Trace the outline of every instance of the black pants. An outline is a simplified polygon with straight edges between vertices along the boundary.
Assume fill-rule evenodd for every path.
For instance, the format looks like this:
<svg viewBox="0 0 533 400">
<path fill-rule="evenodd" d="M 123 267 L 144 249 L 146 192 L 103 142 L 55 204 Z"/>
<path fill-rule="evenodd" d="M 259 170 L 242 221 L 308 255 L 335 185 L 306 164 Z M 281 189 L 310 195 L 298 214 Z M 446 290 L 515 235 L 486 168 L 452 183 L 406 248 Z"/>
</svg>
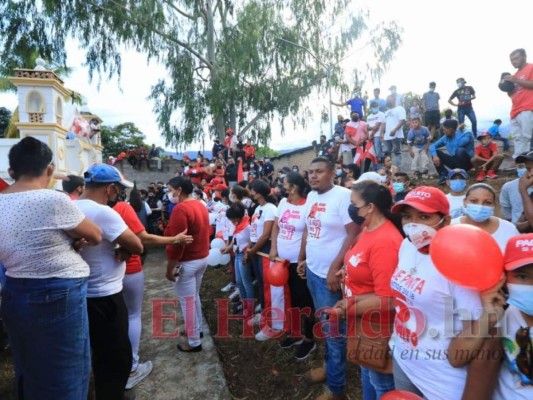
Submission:
<svg viewBox="0 0 533 400">
<path fill-rule="evenodd" d="M 457 151 L 455 156 L 452 156 L 440 150 L 437 150 L 437 155 L 440 160 L 440 165 L 436 168 L 441 176 L 447 175 L 447 171 L 446 167 L 453 169 L 458 168 L 463 169 L 468 172 L 472 167 L 471 158 L 465 148 L 459 148 Z"/>
<path fill-rule="evenodd" d="M 313 327 L 315 322 L 314 313 L 315 312 L 313 300 L 309 290 L 307 286 L 307 282 L 298 275 L 297 270 L 297 264 L 294 263 L 289 265 L 289 285 L 291 297 L 291 307 L 302 309 L 309 308 L 311 312 L 309 317 L 305 316 L 302 317 L 303 321 L 303 335 L 308 339 L 313 339 Z M 294 335 L 296 332 L 292 332 Z"/>
<path fill-rule="evenodd" d="M 120 400 L 124 398 L 124 391 L 132 366 L 132 350 L 128 335 L 128 312 L 121 292 L 110 296 L 87 299 L 89 323 L 90 343 L 92 350 L 92 364 L 95 386 L 96 400 Z"/>
</svg>

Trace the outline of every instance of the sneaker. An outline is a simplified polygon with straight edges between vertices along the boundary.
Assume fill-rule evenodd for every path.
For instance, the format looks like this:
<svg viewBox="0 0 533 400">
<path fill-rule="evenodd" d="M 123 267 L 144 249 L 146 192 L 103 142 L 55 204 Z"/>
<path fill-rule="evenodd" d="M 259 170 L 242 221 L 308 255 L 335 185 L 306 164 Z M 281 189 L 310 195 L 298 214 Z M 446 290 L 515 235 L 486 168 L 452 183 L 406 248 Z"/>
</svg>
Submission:
<svg viewBox="0 0 533 400">
<path fill-rule="evenodd" d="M 231 310 L 232 314 L 239 314 L 243 312 L 243 307 L 242 303 L 234 303 Z"/>
<path fill-rule="evenodd" d="M 256 340 L 261 342 L 276 338 L 283 333 L 282 332 L 282 331 L 271 329 L 270 327 L 266 326 L 258 332 L 255 336 Z"/>
<path fill-rule="evenodd" d="M 259 313 L 255 313 L 254 316 L 247 321 L 247 325 L 250 326 L 255 326 L 259 325 L 259 324 L 261 320 L 261 314 Z"/>
<path fill-rule="evenodd" d="M 147 376 L 149 375 L 152 370 L 152 361 L 147 361 L 147 362 L 139 364 L 135 372 L 130 373 L 127 383 L 125 388 L 128 390 L 131 389 L 143 380 Z"/>
<path fill-rule="evenodd" d="M 181 337 L 187 337 L 187 334 L 185 330 L 182 331 L 180 331 L 179 334 Z M 202 331 L 201 331 L 199 336 L 201 340 L 202 339 L 204 338 L 204 335 Z"/>
<path fill-rule="evenodd" d="M 486 174 L 485 171 L 480 171 L 477 176 L 476 178 L 476 182 L 481 182 L 486 178 Z"/>
<path fill-rule="evenodd" d="M 295 355 L 296 360 L 300 361 L 304 361 L 305 360 L 315 351 L 317 347 L 315 342 L 313 341 L 303 341 L 296 350 Z"/>
<path fill-rule="evenodd" d="M 489 170 L 487 173 L 487 177 L 493 179 L 498 178 L 498 176 L 493 170 Z"/>
<path fill-rule="evenodd" d="M 239 295 L 240 297 L 240 293 L 238 288 L 236 289 L 229 295 L 229 299 L 231 300 L 235 300 Z"/>
<path fill-rule="evenodd" d="M 280 348 L 284 349 L 288 349 L 294 346 L 296 346 L 302 344 L 304 340 L 301 338 L 286 337 L 286 338 L 281 341 L 280 342 L 279 344 Z"/>
<path fill-rule="evenodd" d="M 258 304 L 255 308 L 255 313 L 260 313 L 262 312 L 262 308 L 261 304 Z"/>
<path fill-rule="evenodd" d="M 226 286 L 221 289 L 222 292 L 228 292 L 234 289 L 235 287 L 235 285 L 231 282 L 226 285 Z"/>
</svg>

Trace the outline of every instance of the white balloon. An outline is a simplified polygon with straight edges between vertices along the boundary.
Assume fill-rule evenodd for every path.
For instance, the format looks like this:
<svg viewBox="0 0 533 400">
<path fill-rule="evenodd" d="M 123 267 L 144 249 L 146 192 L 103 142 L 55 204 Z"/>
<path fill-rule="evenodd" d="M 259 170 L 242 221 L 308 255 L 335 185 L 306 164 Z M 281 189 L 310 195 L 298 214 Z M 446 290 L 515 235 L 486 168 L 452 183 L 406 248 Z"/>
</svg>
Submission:
<svg viewBox="0 0 533 400">
<path fill-rule="evenodd" d="M 227 254 L 222 254 L 221 257 L 220 264 L 223 265 L 227 265 L 231 260 L 231 256 L 228 252 Z"/>
<path fill-rule="evenodd" d="M 215 225 L 216 223 L 216 217 L 217 217 L 215 213 L 209 213 L 209 221 L 210 225 Z"/>
<path fill-rule="evenodd" d="M 211 249 L 220 249 L 224 247 L 225 247 L 225 242 L 224 240 L 219 238 L 216 238 L 212 240 L 211 245 Z"/>
<path fill-rule="evenodd" d="M 221 264 L 221 259 L 222 255 L 219 249 L 211 249 L 207 258 L 207 264 L 210 266 L 216 266 L 220 264 Z"/>
</svg>

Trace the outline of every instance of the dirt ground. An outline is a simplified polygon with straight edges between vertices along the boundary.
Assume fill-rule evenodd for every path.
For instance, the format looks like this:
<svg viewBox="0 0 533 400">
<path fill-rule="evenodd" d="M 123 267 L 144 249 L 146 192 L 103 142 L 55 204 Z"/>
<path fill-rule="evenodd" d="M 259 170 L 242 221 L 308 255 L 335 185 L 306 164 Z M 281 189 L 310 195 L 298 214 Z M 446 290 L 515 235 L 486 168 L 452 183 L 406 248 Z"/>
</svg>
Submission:
<svg viewBox="0 0 533 400">
<path fill-rule="evenodd" d="M 219 290 L 229 282 L 228 272 L 225 268 L 214 270 L 209 268 L 205 275 L 201 294 L 205 319 L 208 324 L 223 367 L 225 378 L 232 397 L 237 400 L 252 399 L 256 400 L 263 399 L 313 399 L 323 390 L 319 384 L 309 388 L 301 379 L 303 374 L 310 368 L 320 366 L 324 358 L 324 344 L 320 343 L 319 350 L 312 359 L 298 363 L 293 357 L 293 350 L 280 349 L 277 341 L 258 342 L 252 338 L 246 339 L 240 338 L 242 327 L 242 321 L 230 321 L 230 338 L 217 338 L 217 304 L 215 300 L 226 296 Z M 0 400 L 15 400 L 12 387 L 13 370 L 9 351 L 0 350 Z M 350 363 L 347 367 L 347 383 L 346 398 L 350 400 L 361 399 L 360 380 L 358 368 Z M 499 192 L 503 184 L 516 176 L 516 171 L 501 174 L 501 178 L 488 182 Z M 417 182 L 417 184 L 435 185 L 435 180 L 424 182 Z M 174 400 L 174 396 L 167 400 Z"/>
</svg>

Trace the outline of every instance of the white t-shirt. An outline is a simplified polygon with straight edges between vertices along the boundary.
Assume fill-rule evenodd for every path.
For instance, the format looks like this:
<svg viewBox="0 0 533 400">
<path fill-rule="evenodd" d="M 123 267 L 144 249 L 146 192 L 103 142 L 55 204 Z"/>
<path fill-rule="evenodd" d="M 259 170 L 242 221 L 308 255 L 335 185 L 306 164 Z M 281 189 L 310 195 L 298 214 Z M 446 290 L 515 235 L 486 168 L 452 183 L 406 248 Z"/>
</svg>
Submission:
<svg viewBox="0 0 533 400">
<path fill-rule="evenodd" d="M 249 245 L 250 239 L 250 226 L 248 225 L 245 229 L 234 235 L 234 231 L 230 234 L 234 236 L 234 251 L 244 252 L 244 251 L 247 247 Z"/>
<path fill-rule="evenodd" d="M 385 121 L 385 115 L 383 112 L 379 111 L 378 113 L 371 113 L 367 115 L 366 120 L 370 132 L 370 128 L 374 128 L 377 123 L 384 123 Z M 375 134 L 379 135 L 379 129 L 377 133 Z"/>
<path fill-rule="evenodd" d="M 503 339 L 503 346 L 505 354 L 505 360 L 501 367 L 498 384 L 492 400 L 529 400 L 533 399 L 533 380 L 521 373 L 517 367 L 516 359 L 520 349 L 516 341 L 516 333 L 520 327 L 526 328 L 527 324 L 519 310 L 511 304 L 505 313 L 501 323 L 504 328 Z M 530 328 L 530 340 L 533 340 L 533 328 Z"/>
<path fill-rule="evenodd" d="M 80 278 L 89 276 L 89 268 L 87 264 L 70 244 L 74 241 L 64 232 L 74 229 L 86 218 L 66 194 L 52 190 L 44 189 L 5 194 L 0 194 L 0 209 L 2 213 L 0 220 L 0 260 L 6 268 L 6 275 L 13 278 L 27 278 L 41 279 L 54 277 L 59 278 Z"/>
<path fill-rule="evenodd" d="M 463 215 L 464 215 L 463 207 L 464 203 L 465 195 L 463 195 L 455 196 L 450 193 L 446 195 L 449 201 L 450 207 L 450 216 L 452 219 L 457 218 Z"/>
<path fill-rule="evenodd" d="M 291 204 L 284 198 L 279 202 L 277 213 L 279 233 L 278 232 L 277 242 L 278 256 L 283 259 L 285 259 L 292 263 L 296 263 L 298 260 L 298 256 L 300 251 L 303 233 L 306 225 L 305 216 L 306 207 L 305 203 L 300 205 Z"/>
<path fill-rule="evenodd" d="M 385 116 L 385 127 L 384 140 L 391 140 L 397 138 L 404 138 L 403 129 L 401 128 L 397 130 L 394 136 L 390 136 L 390 132 L 398 125 L 400 121 L 406 119 L 406 113 L 404 108 L 400 106 L 397 106 L 394 108 L 386 111 Z"/>
<path fill-rule="evenodd" d="M 350 202 L 351 191 L 345 187 L 335 186 L 324 194 L 319 194 L 315 191 L 311 191 L 307 198 L 305 211 L 307 232 L 308 232 L 306 246 L 306 262 L 309 269 L 315 274 L 325 279 L 332 262 L 337 256 L 347 236 L 345 225 L 353 222 L 348 213 Z"/>
<path fill-rule="evenodd" d="M 88 219 L 100 227 L 102 231 L 102 241 L 99 245 L 86 247 L 82 249 L 81 254 L 84 260 L 89 264 L 90 271 L 87 298 L 103 297 L 118 293 L 122 290 L 122 281 L 124 277 L 126 266 L 126 262 L 117 262 L 115 259 L 114 246 L 113 242 L 127 229 L 127 226 L 118 213 L 111 208 L 86 199 L 87 200 L 78 200 L 75 202 Z"/>
<path fill-rule="evenodd" d="M 226 220 L 227 220 L 225 216 L 227 210 L 229 206 L 221 201 L 218 201 L 214 203 L 213 207 L 213 211 L 216 215 L 215 224 L 215 233 L 220 233 L 218 232 L 223 231 L 226 225 Z"/>
<path fill-rule="evenodd" d="M 462 330 L 462 320 L 478 320 L 482 310 L 479 294 L 475 291 L 458 286 L 447 280 L 436 268 L 432 262 L 430 256 L 420 253 L 408 239 L 404 239 L 399 251 L 399 264 L 391 279 L 391 286 L 394 293 L 396 314 L 393 333 L 390 344 L 395 360 L 410 379 L 427 398 L 433 400 L 444 400 L 461 399 L 467 375 L 467 367 L 457 368 L 452 367 L 447 358 L 447 352 L 452 338 Z"/>
<path fill-rule="evenodd" d="M 262 236 L 265 222 L 270 221 L 274 221 L 277 213 L 277 209 L 276 206 L 270 203 L 266 203 L 266 204 L 262 206 L 258 206 L 255 210 L 250 223 L 251 228 L 250 233 L 250 240 L 252 243 L 256 243 L 258 239 Z"/>
<path fill-rule="evenodd" d="M 519 233 L 515 225 L 508 221 L 495 217 L 498 219 L 499 225 L 496 231 L 492 235 L 492 236 L 498 244 L 503 254 L 504 253 L 508 240 L 512 237 L 519 234 Z M 461 223 L 461 217 L 450 220 L 452 224 L 457 224 Z"/>
</svg>

